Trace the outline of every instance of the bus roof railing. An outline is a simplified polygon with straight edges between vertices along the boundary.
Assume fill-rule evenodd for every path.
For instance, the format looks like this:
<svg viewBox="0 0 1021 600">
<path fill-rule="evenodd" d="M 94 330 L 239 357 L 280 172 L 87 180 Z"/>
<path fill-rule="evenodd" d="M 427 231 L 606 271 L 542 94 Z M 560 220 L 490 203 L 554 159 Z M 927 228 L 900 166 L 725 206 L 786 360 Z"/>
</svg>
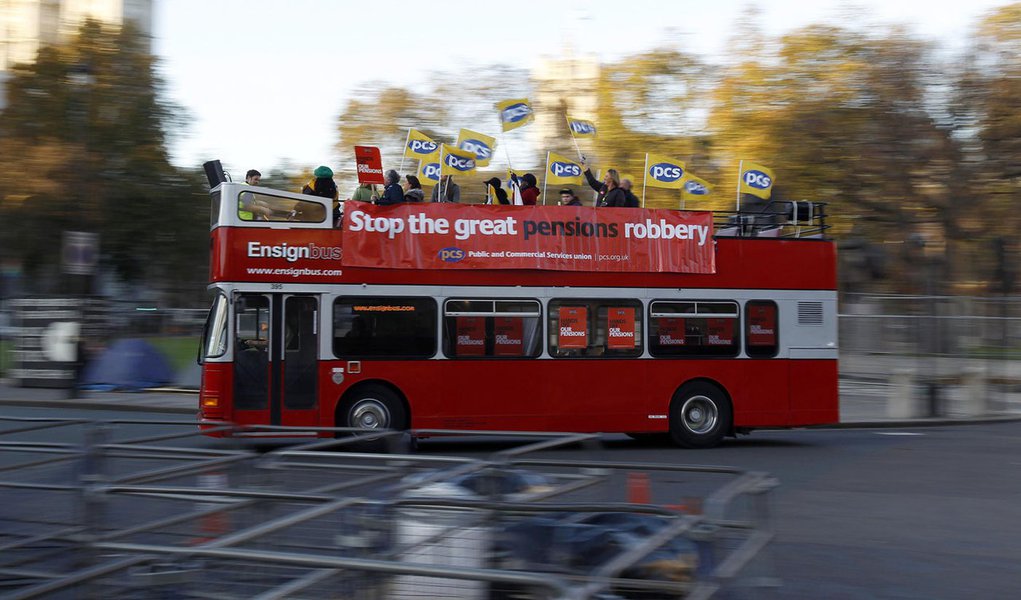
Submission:
<svg viewBox="0 0 1021 600">
<path fill-rule="evenodd" d="M 713 211 L 715 236 L 720 237 L 791 238 L 826 239 L 829 227 L 826 223 L 826 203 L 809 201 L 771 201 L 744 207 L 736 211 Z"/>
</svg>

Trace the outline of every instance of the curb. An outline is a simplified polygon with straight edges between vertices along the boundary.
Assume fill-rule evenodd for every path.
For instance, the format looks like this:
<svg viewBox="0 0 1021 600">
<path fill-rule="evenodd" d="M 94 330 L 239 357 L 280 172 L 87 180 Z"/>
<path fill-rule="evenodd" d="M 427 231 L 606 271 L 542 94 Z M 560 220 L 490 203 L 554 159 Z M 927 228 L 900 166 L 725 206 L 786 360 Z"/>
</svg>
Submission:
<svg viewBox="0 0 1021 600">
<path fill-rule="evenodd" d="M 152 412 L 172 414 L 183 414 L 196 415 L 198 411 L 197 404 L 195 408 L 187 407 L 165 406 L 154 405 L 150 406 L 135 404 L 123 404 L 97 401 L 83 400 L 32 400 L 0 399 L 0 406 L 12 406 L 34 408 L 51 408 L 116 411 L 139 412 Z"/>
<path fill-rule="evenodd" d="M 965 418 L 961 417 L 930 417 L 914 419 L 900 420 L 858 421 L 844 422 L 832 424 L 807 426 L 803 429 L 877 429 L 931 427 L 1004 423 L 1021 422 L 1021 415 L 998 415 L 993 416 Z"/>
</svg>

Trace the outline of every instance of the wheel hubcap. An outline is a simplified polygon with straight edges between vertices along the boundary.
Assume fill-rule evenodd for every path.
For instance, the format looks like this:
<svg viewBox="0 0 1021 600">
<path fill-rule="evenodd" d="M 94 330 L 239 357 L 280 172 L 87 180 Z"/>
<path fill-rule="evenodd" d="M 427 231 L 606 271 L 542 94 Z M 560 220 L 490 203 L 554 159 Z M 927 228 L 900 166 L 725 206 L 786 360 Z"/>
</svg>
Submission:
<svg viewBox="0 0 1021 600">
<path fill-rule="evenodd" d="M 706 396 L 698 395 L 690 398 L 686 400 L 682 408 L 682 417 L 686 428 L 696 434 L 704 434 L 708 433 L 714 429 L 718 420 L 718 410 L 714 402 Z"/>
<path fill-rule="evenodd" d="M 352 408 L 350 422 L 352 427 L 367 429 L 384 429 L 389 427 L 390 423 L 390 413 L 383 403 L 374 399 L 365 399 L 358 402 Z"/>
</svg>

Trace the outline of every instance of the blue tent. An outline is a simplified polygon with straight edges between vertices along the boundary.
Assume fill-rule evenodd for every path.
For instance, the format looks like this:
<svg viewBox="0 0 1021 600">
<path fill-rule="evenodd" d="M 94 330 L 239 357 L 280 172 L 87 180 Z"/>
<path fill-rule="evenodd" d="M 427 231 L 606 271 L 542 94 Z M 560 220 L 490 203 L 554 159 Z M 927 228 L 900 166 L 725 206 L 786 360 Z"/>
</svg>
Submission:
<svg viewBox="0 0 1021 600">
<path fill-rule="evenodd" d="M 117 341 L 103 352 L 99 357 L 92 360 L 85 367 L 82 384 L 83 388 L 95 390 L 107 390 L 120 389 L 135 390 L 166 385 L 173 380 L 173 371 L 165 356 L 150 344 L 140 339 L 123 339 Z"/>
</svg>

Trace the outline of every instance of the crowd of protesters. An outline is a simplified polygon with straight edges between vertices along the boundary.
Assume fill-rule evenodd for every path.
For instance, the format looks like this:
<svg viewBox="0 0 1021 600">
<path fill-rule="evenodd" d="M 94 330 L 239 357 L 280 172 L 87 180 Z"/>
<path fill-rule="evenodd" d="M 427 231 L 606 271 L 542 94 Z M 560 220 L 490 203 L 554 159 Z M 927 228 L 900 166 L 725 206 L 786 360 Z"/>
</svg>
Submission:
<svg viewBox="0 0 1021 600">
<path fill-rule="evenodd" d="M 384 183 L 381 190 L 374 184 L 359 184 L 351 196 L 351 200 L 386 205 L 426 202 L 426 194 L 417 175 L 406 175 L 402 178 L 396 170 L 391 169 L 384 172 Z M 506 182 L 495 176 L 483 182 L 485 186 L 484 200 L 485 204 L 502 205 L 518 204 L 532 206 L 546 203 L 539 200 L 543 190 L 538 187 L 537 179 L 533 173 L 526 173 L 519 177 L 513 174 Z M 583 173 L 585 180 L 596 194 L 593 207 L 640 207 L 640 201 L 631 191 L 632 181 L 621 177 L 616 169 L 608 169 L 600 182 L 587 166 Z M 332 199 L 333 221 L 339 223 L 343 209 L 332 168 L 320 166 L 314 170 L 312 178 L 302 187 L 302 193 Z M 443 175 L 431 191 L 430 202 L 461 203 L 461 188 L 450 175 Z M 560 206 L 585 206 L 572 188 L 561 188 L 558 193 Z M 262 209 L 255 200 L 243 200 L 239 208 L 249 220 L 261 218 Z M 254 169 L 247 172 L 246 184 L 259 186 L 261 174 Z"/>
<path fill-rule="evenodd" d="M 349 199 L 383 205 L 425 202 L 425 194 L 419 178 L 414 175 L 406 175 L 403 179 L 395 169 L 385 171 L 383 188 L 380 192 L 374 184 L 359 184 Z M 583 174 L 587 183 L 597 194 L 592 206 L 599 207 L 639 207 L 640 201 L 632 192 L 632 181 L 621 178 L 617 170 L 609 168 L 600 182 L 587 167 Z M 516 189 L 521 205 L 532 206 L 539 204 L 542 191 L 534 174 L 526 173 L 519 178 L 515 174 L 506 182 L 511 190 Z M 337 201 L 338 197 L 331 168 L 320 166 L 314 172 L 314 178 L 302 189 L 303 193 L 329 197 Z M 431 191 L 430 202 L 461 203 L 461 188 L 450 175 L 443 175 Z M 486 187 L 484 196 L 486 204 L 507 205 L 516 204 L 500 178 L 493 177 L 483 182 Z M 559 206 L 584 206 L 572 188 L 564 188 L 559 191 L 560 199 Z M 334 208 L 338 211 L 337 202 Z"/>
</svg>

